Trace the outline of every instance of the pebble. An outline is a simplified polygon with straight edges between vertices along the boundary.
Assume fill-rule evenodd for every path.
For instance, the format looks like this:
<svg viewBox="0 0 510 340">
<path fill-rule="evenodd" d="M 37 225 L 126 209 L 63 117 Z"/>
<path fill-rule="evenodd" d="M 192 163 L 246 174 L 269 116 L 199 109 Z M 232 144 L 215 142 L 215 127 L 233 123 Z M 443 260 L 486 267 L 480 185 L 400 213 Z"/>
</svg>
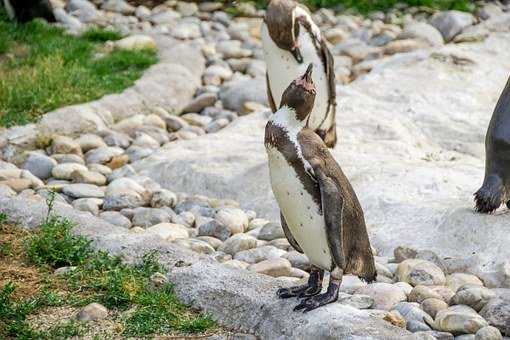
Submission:
<svg viewBox="0 0 510 340">
<path fill-rule="evenodd" d="M 382 320 L 384 320 L 388 322 L 397 327 L 404 328 L 405 330 L 406 326 L 406 322 L 407 323 L 404 317 L 397 310 L 393 310 L 387 313 L 386 313 Z"/>
<path fill-rule="evenodd" d="M 150 281 L 153 286 L 157 288 L 161 288 L 165 286 L 169 282 L 167 277 L 162 273 L 158 272 L 156 272 L 150 276 Z"/>
<path fill-rule="evenodd" d="M 439 267 L 433 263 L 425 260 L 417 259 L 409 259 L 400 263 L 397 269 L 396 275 L 399 281 L 407 282 L 414 286 L 419 285 L 444 285 L 446 280 L 445 275 Z"/>
<path fill-rule="evenodd" d="M 115 211 L 105 211 L 100 213 L 99 217 L 107 222 L 112 224 L 118 226 L 128 229 L 131 228 L 132 224 L 131 221 L 120 213 Z"/>
<path fill-rule="evenodd" d="M 449 11 L 440 12 L 433 15 L 430 20 L 430 24 L 440 31 L 445 41 L 450 41 L 465 28 L 473 24 L 475 20 L 471 14 L 454 10 Z"/>
<path fill-rule="evenodd" d="M 237 253 L 241 251 L 251 249 L 257 247 L 257 239 L 251 236 L 244 234 L 236 234 L 224 241 L 224 242 L 218 249 L 218 250 L 233 256 Z"/>
<path fill-rule="evenodd" d="M 135 226 L 139 226 L 143 228 L 147 228 L 154 225 L 171 222 L 171 218 L 170 214 L 166 211 L 162 209 L 152 208 L 138 207 L 133 210 L 132 224 Z"/>
<path fill-rule="evenodd" d="M 199 228 L 198 235 L 203 236 L 211 236 L 223 241 L 227 240 L 232 234 L 231 230 L 223 224 L 215 220 L 210 220 L 209 222 L 201 224 L 198 228 Z"/>
<path fill-rule="evenodd" d="M 162 238 L 166 240 L 173 241 L 177 239 L 186 239 L 189 237 L 189 233 L 186 227 L 180 225 L 169 223 L 163 223 L 152 226 L 146 229 L 146 232 L 156 234 Z"/>
<path fill-rule="evenodd" d="M 344 293 L 340 293 L 339 295 L 338 302 L 343 305 L 347 305 L 358 309 L 370 309 L 374 304 L 374 299 L 371 297 L 367 295 L 356 294 L 352 295 Z"/>
<path fill-rule="evenodd" d="M 419 285 L 415 287 L 414 287 L 408 296 L 408 301 L 412 302 L 416 302 L 420 303 L 424 300 L 430 298 L 440 299 L 442 298 L 438 294 L 428 287 L 426 286 Z"/>
<path fill-rule="evenodd" d="M 476 332 L 475 336 L 475 340 L 501 340 L 502 338 L 501 332 L 496 327 L 490 326 L 485 327 L 481 328 Z"/>
<path fill-rule="evenodd" d="M 82 155 L 82 150 L 79 144 L 71 138 L 66 136 L 57 136 L 53 138 L 52 145 L 52 154 L 69 154 Z"/>
<path fill-rule="evenodd" d="M 92 134 L 84 134 L 77 138 L 76 141 L 80 147 L 82 151 L 86 153 L 87 151 L 107 146 L 103 139 L 100 136 Z"/>
<path fill-rule="evenodd" d="M 223 208 L 218 211 L 215 216 L 215 220 L 222 224 L 230 230 L 232 234 L 243 233 L 247 228 L 249 223 L 248 218 L 244 211 L 240 209 L 234 208 Z"/>
<path fill-rule="evenodd" d="M 357 293 L 370 296 L 375 300 L 374 308 L 388 311 L 392 309 L 398 303 L 406 300 L 406 296 L 402 289 L 393 285 L 389 283 L 378 283 L 372 283 L 368 285 L 357 290 Z"/>
<path fill-rule="evenodd" d="M 79 183 L 80 184 L 71 184 L 64 186 L 62 192 L 66 195 L 73 198 L 101 198 L 106 195 L 102 189 L 95 185 Z"/>
<path fill-rule="evenodd" d="M 265 224 L 260 231 L 258 237 L 261 240 L 271 241 L 280 238 L 285 238 L 285 235 L 283 229 L 279 224 L 270 222 L 270 223 Z"/>
<path fill-rule="evenodd" d="M 72 180 L 72 173 L 75 171 L 79 170 L 84 171 L 88 171 L 87 167 L 83 165 L 75 163 L 65 163 L 63 164 L 59 164 L 53 167 L 52 172 L 52 176 L 57 179 L 70 180 Z"/>
<path fill-rule="evenodd" d="M 92 321 L 105 319 L 108 315 L 108 311 L 107 308 L 102 305 L 98 303 L 91 303 L 81 309 L 78 314 L 77 316 L 77 320 L 86 322 L 88 321 Z"/>
<path fill-rule="evenodd" d="M 484 318 L 493 326 L 497 327 L 505 336 L 510 336 L 510 327 L 509 323 L 510 317 L 510 300 L 507 300 L 499 298 L 494 298 L 487 303 L 480 312 L 480 315 Z"/>
<path fill-rule="evenodd" d="M 82 211 L 86 211 L 91 213 L 94 215 L 98 215 L 99 213 L 99 206 L 103 203 L 103 199 L 91 198 L 80 198 L 78 199 L 77 199 L 72 202 L 72 206 L 76 209 Z"/>
<path fill-rule="evenodd" d="M 406 326 L 408 330 L 413 332 L 422 331 L 426 331 L 432 329 L 428 326 L 434 322 L 431 316 L 425 312 L 420 308 L 418 303 L 402 302 L 396 304 L 393 309 L 397 310 L 406 320 Z"/>
<path fill-rule="evenodd" d="M 83 165 L 85 164 L 85 162 L 82 157 L 83 156 L 72 154 L 54 154 L 50 156 L 60 164 L 69 163 L 75 163 Z"/>
<path fill-rule="evenodd" d="M 241 261 L 235 260 L 228 260 L 224 262 L 223 263 L 223 264 L 229 267 L 240 269 L 246 269 L 251 265 L 249 264 Z"/>
<path fill-rule="evenodd" d="M 427 23 L 423 22 L 417 22 L 413 21 L 405 26 L 403 31 L 399 36 L 400 39 L 416 39 L 421 40 L 427 43 L 431 46 L 440 46 L 444 44 L 444 39 L 440 32 L 433 26 Z"/>
<path fill-rule="evenodd" d="M 214 237 L 208 236 L 198 236 L 197 239 L 206 242 L 214 248 L 215 250 L 219 248 L 223 243 L 221 240 Z M 231 257 L 230 254 L 229 256 Z"/>
<path fill-rule="evenodd" d="M 433 298 L 427 298 L 421 302 L 421 308 L 428 314 L 434 318 L 435 318 L 438 312 L 447 308 L 448 308 L 448 304 L 442 300 L 441 299 Z"/>
<path fill-rule="evenodd" d="M 477 277 L 471 274 L 461 273 L 453 273 L 446 278 L 446 286 L 455 292 L 461 287 L 467 284 L 479 286 L 483 286 L 483 284 L 481 280 Z"/>
<path fill-rule="evenodd" d="M 193 99 L 182 111 L 184 113 L 189 113 L 198 112 L 202 111 L 206 107 L 214 105 L 217 99 L 217 94 L 213 93 L 203 93 Z"/>
<path fill-rule="evenodd" d="M 234 259 L 238 260 L 252 264 L 260 262 L 264 260 L 268 260 L 270 259 L 283 257 L 281 256 L 287 253 L 286 252 L 273 246 L 268 245 L 264 246 L 242 251 L 239 252 L 234 255 Z"/>
<path fill-rule="evenodd" d="M 151 207 L 155 208 L 168 207 L 174 207 L 177 201 L 177 196 L 172 192 L 168 190 L 164 189 L 161 189 L 154 191 L 151 200 Z"/>
<path fill-rule="evenodd" d="M 277 258 L 275 259 L 271 259 L 262 261 L 255 264 L 250 265 L 247 269 L 258 273 L 268 275 L 274 277 L 287 276 L 291 276 L 291 265 L 289 261 L 285 259 L 281 258 Z"/>
<path fill-rule="evenodd" d="M 479 287 L 476 285 L 468 285 L 464 286 L 458 290 L 451 300 L 451 304 L 461 305 L 465 305 L 469 306 L 478 312 L 492 299 L 496 297 L 496 294 L 489 289 L 484 287 Z"/>
<path fill-rule="evenodd" d="M 81 170 L 76 170 L 71 173 L 71 180 L 76 183 L 80 183 L 91 184 L 99 186 L 101 186 L 105 185 L 107 181 L 106 177 L 102 174 L 97 172 Z"/>
<path fill-rule="evenodd" d="M 460 305 L 452 306 L 438 312 L 435 319 L 435 329 L 438 330 L 448 332 L 455 334 L 462 334 L 467 333 L 472 334 L 476 333 L 479 329 L 488 325 L 487 321 L 479 315 L 471 307 Z"/>
<path fill-rule="evenodd" d="M 57 165 L 57 162 L 52 158 L 45 155 L 38 153 L 34 152 L 29 155 L 27 159 L 23 165 L 23 169 L 30 171 L 34 175 L 40 179 L 45 180 L 51 177 L 53 168 Z"/>
<path fill-rule="evenodd" d="M 100 164 L 105 164 L 111 161 L 114 156 L 118 156 L 123 154 L 124 150 L 120 148 L 116 147 L 103 147 L 95 149 L 88 151 L 85 155 L 86 163 L 89 164 L 97 163 Z"/>
</svg>

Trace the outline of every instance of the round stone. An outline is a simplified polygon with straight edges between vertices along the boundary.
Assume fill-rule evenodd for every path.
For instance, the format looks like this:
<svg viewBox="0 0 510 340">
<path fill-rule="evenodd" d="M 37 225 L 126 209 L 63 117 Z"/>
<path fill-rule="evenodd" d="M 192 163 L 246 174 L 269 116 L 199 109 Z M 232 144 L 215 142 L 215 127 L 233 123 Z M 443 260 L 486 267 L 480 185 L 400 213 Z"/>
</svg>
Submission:
<svg viewBox="0 0 510 340">
<path fill-rule="evenodd" d="M 50 157 L 39 153 L 31 153 L 28 157 L 23 166 L 23 168 L 31 172 L 35 176 L 43 180 L 45 180 L 51 177 L 53 168 L 57 165 L 56 161 Z"/>
<path fill-rule="evenodd" d="M 163 223 L 152 226 L 146 229 L 146 232 L 156 234 L 162 238 L 166 240 L 173 241 L 177 239 L 185 239 L 189 237 L 189 233 L 186 227 L 180 225 L 169 223 Z"/>
<path fill-rule="evenodd" d="M 108 316 L 108 310 L 102 305 L 98 303 L 92 303 L 88 305 L 81 309 L 77 316 L 77 319 L 81 321 L 92 321 L 104 319 Z"/>
<path fill-rule="evenodd" d="M 242 233 L 246 230 L 249 223 L 248 218 L 243 210 L 235 208 L 223 208 L 218 211 L 215 216 L 215 220 L 227 227 L 231 232 L 233 234 Z"/>
<path fill-rule="evenodd" d="M 501 332 L 495 327 L 491 326 L 481 328 L 476 332 L 475 336 L 475 340 L 501 340 L 502 338 Z"/>
<path fill-rule="evenodd" d="M 458 289 L 467 284 L 475 285 L 479 286 L 483 286 L 483 284 L 481 280 L 477 277 L 475 275 L 463 273 L 453 273 L 446 278 L 446 286 L 450 288 L 452 291 L 457 292 Z"/>
<path fill-rule="evenodd" d="M 481 328 L 488 326 L 487 321 L 479 315 L 470 307 L 462 305 L 456 305 L 440 311 L 437 313 L 435 321 L 435 328 L 438 330 L 448 332 L 455 334 L 462 334 L 466 333 L 473 334 L 477 332 Z"/>
<path fill-rule="evenodd" d="M 72 184 L 64 186 L 62 192 L 66 195 L 73 198 L 101 198 L 105 196 L 104 190 L 95 185 L 87 184 L 83 184 Z"/>
<path fill-rule="evenodd" d="M 448 304 L 443 301 L 443 300 L 435 298 L 426 298 L 421 304 L 421 308 L 428 314 L 434 318 L 438 312 L 447 308 L 448 308 Z"/>
<path fill-rule="evenodd" d="M 247 250 L 241 251 L 234 255 L 234 259 L 249 263 L 251 264 L 261 262 L 261 261 L 275 258 L 279 258 L 286 253 L 286 252 L 273 246 L 267 245 L 269 246 L 264 246 Z"/>
<path fill-rule="evenodd" d="M 270 223 L 265 224 L 260 231 L 258 237 L 261 240 L 272 241 L 272 240 L 285 237 L 285 235 L 282 227 L 278 224 L 270 222 Z"/>
<path fill-rule="evenodd" d="M 419 285 L 415 287 L 414 287 L 408 296 L 408 300 L 411 302 L 416 302 L 420 303 L 424 300 L 429 298 L 433 298 L 440 299 L 442 298 L 438 294 L 428 287 L 426 286 Z"/>
<path fill-rule="evenodd" d="M 241 251 L 251 249 L 257 247 L 257 239 L 251 236 L 244 234 L 236 234 L 229 238 L 217 249 L 233 256 L 237 253 Z"/>
<path fill-rule="evenodd" d="M 52 176 L 57 179 L 70 180 L 72 180 L 72 173 L 75 171 L 79 170 L 84 171 L 88 171 L 87 167 L 83 165 L 75 163 L 65 163 L 63 164 L 59 164 L 53 167 L 52 172 Z"/>
<path fill-rule="evenodd" d="M 118 226 L 128 229 L 132 227 L 131 221 L 120 213 L 115 211 L 105 211 L 100 213 L 99 217 L 106 221 L 107 222 L 112 224 Z"/>
<path fill-rule="evenodd" d="M 467 286 L 465 285 L 458 290 L 451 300 L 450 304 L 461 305 L 466 305 L 472 307 L 474 310 L 479 311 L 492 299 L 496 297 L 496 294 L 487 288 L 470 285 Z"/>
<path fill-rule="evenodd" d="M 406 296 L 402 289 L 389 283 L 372 283 L 368 285 L 359 289 L 358 289 L 357 293 L 370 296 L 374 299 L 375 302 L 373 307 L 376 309 L 386 310 L 388 311 L 392 309 L 398 303 L 406 300 Z"/>
<path fill-rule="evenodd" d="M 291 265 L 289 261 L 285 259 L 281 258 L 271 259 L 262 261 L 258 263 L 250 265 L 248 268 L 248 270 L 267 275 L 274 277 L 287 276 L 291 276 Z"/>
<path fill-rule="evenodd" d="M 431 262 L 419 259 L 407 259 L 398 265 L 396 274 L 399 281 L 407 282 L 414 286 L 421 285 L 444 285 L 446 280 L 445 275 L 438 266 Z"/>
</svg>

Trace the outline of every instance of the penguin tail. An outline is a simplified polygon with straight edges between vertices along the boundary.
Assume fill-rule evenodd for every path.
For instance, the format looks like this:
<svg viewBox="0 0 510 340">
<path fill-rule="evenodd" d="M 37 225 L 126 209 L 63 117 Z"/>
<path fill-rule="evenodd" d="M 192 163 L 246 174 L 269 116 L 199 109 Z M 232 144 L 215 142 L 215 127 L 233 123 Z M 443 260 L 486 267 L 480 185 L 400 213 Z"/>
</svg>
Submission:
<svg viewBox="0 0 510 340">
<path fill-rule="evenodd" d="M 474 194 L 475 206 L 476 212 L 482 213 L 489 214 L 495 211 L 501 204 L 503 199 L 504 193 L 504 188 L 503 183 L 500 177 L 496 175 L 490 175 L 485 179 L 483 184 L 481 188 Z"/>
<path fill-rule="evenodd" d="M 377 271 L 375 265 L 374 259 L 371 250 L 367 252 L 359 252 L 358 256 L 351 258 L 348 262 L 344 272 L 358 276 L 361 280 L 370 283 L 376 281 L 377 275 Z"/>
</svg>

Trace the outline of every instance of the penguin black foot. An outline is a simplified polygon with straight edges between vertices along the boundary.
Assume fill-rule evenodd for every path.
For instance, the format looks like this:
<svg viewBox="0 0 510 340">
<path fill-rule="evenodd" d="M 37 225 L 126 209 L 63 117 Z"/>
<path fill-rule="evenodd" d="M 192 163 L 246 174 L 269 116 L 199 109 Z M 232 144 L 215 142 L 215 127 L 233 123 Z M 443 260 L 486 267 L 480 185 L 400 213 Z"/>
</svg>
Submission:
<svg viewBox="0 0 510 340">
<path fill-rule="evenodd" d="M 499 176 L 495 175 L 490 175 L 485 179 L 482 187 L 474 194 L 475 198 L 475 203 L 476 205 L 475 210 L 480 213 L 484 213 L 489 214 L 493 212 L 500 206 L 502 202 L 503 192 L 503 182 Z"/>
<path fill-rule="evenodd" d="M 320 293 L 322 286 L 323 274 L 325 273 L 321 270 L 317 269 L 311 271 L 309 279 L 307 284 L 288 288 L 280 288 L 277 292 L 277 296 L 282 299 L 294 297 L 298 297 L 302 298 L 312 296 Z"/>
<path fill-rule="evenodd" d="M 305 299 L 301 301 L 301 303 L 297 305 L 294 309 L 295 312 L 301 310 L 305 313 L 315 309 L 322 306 L 335 302 L 338 298 L 341 281 L 337 279 L 331 278 L 330 281 L 327 292 L 323 294 L 316 295 Z"/>
</svg>

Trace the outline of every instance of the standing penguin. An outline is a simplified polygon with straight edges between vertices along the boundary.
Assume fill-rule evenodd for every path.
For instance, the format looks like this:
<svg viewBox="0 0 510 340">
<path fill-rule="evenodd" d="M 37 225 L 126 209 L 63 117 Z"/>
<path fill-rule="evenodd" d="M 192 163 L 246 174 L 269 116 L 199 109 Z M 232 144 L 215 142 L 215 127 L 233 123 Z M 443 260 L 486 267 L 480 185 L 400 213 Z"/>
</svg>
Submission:
<svg viewBox="0 0 510 340">
<path fill-rule="evenodd" d="M 276 293 L 280 298 L 299 297 L 305 298 L 294 309 L 308 311 L 337 300 L 343 274 L 356 275 L 368 282 L 374 281 L 376 277 L 375 265 L 365 224 L 363 212 L 355 193 L 349 182 L 323 142 L 316 133 L 307 126 L 314 104 L 316 91 L 312 77 L 312 63 L 304 74 L 292 82 L 283 93 L 279 110 L 272 115 L 265 128 L 265 145 L 268 156 L 271 183 L 273 192 L 281 210 L 281 223 L 287 239 L 296 250 L 307 255 L 313 267 L 307 285 L 281 289 Z M 331 272 L 330 282 L 326 293 L 320 295 L 324 270 Z"/>
<path fill-rule="evenodd" d="M 476 211 L 483 213 L 490 213 L 496 210 L 501 204 L 506 203 L 507 207 L 510 208 L 510 77 L 499 99 L 489 124 L 485 142 L 486 152 L 485 177 L 482 187 L 475 193 Z"/>
<path fill-rule="evenodd" d="M 336 128 L 336 100 L 334 66 L 333 58 L 319 29 L 313 21 L 307 9 L 292 0 L 271 0 L 267 8 L 261 32 L 263 46 L 267 68 L 266 78 L 269 103 L 274 113 L 280 105 L 280 100 L 284 91 L 291 82 L 303 73 L 309 63 L 313 63 L 315 68 L 314 79 L 318 92 L 314 107 L 309 119 L 309 127 L 315 131 L 325 142 L 328 147 L 334 147 L 337 141 Z"/>
</svg>

